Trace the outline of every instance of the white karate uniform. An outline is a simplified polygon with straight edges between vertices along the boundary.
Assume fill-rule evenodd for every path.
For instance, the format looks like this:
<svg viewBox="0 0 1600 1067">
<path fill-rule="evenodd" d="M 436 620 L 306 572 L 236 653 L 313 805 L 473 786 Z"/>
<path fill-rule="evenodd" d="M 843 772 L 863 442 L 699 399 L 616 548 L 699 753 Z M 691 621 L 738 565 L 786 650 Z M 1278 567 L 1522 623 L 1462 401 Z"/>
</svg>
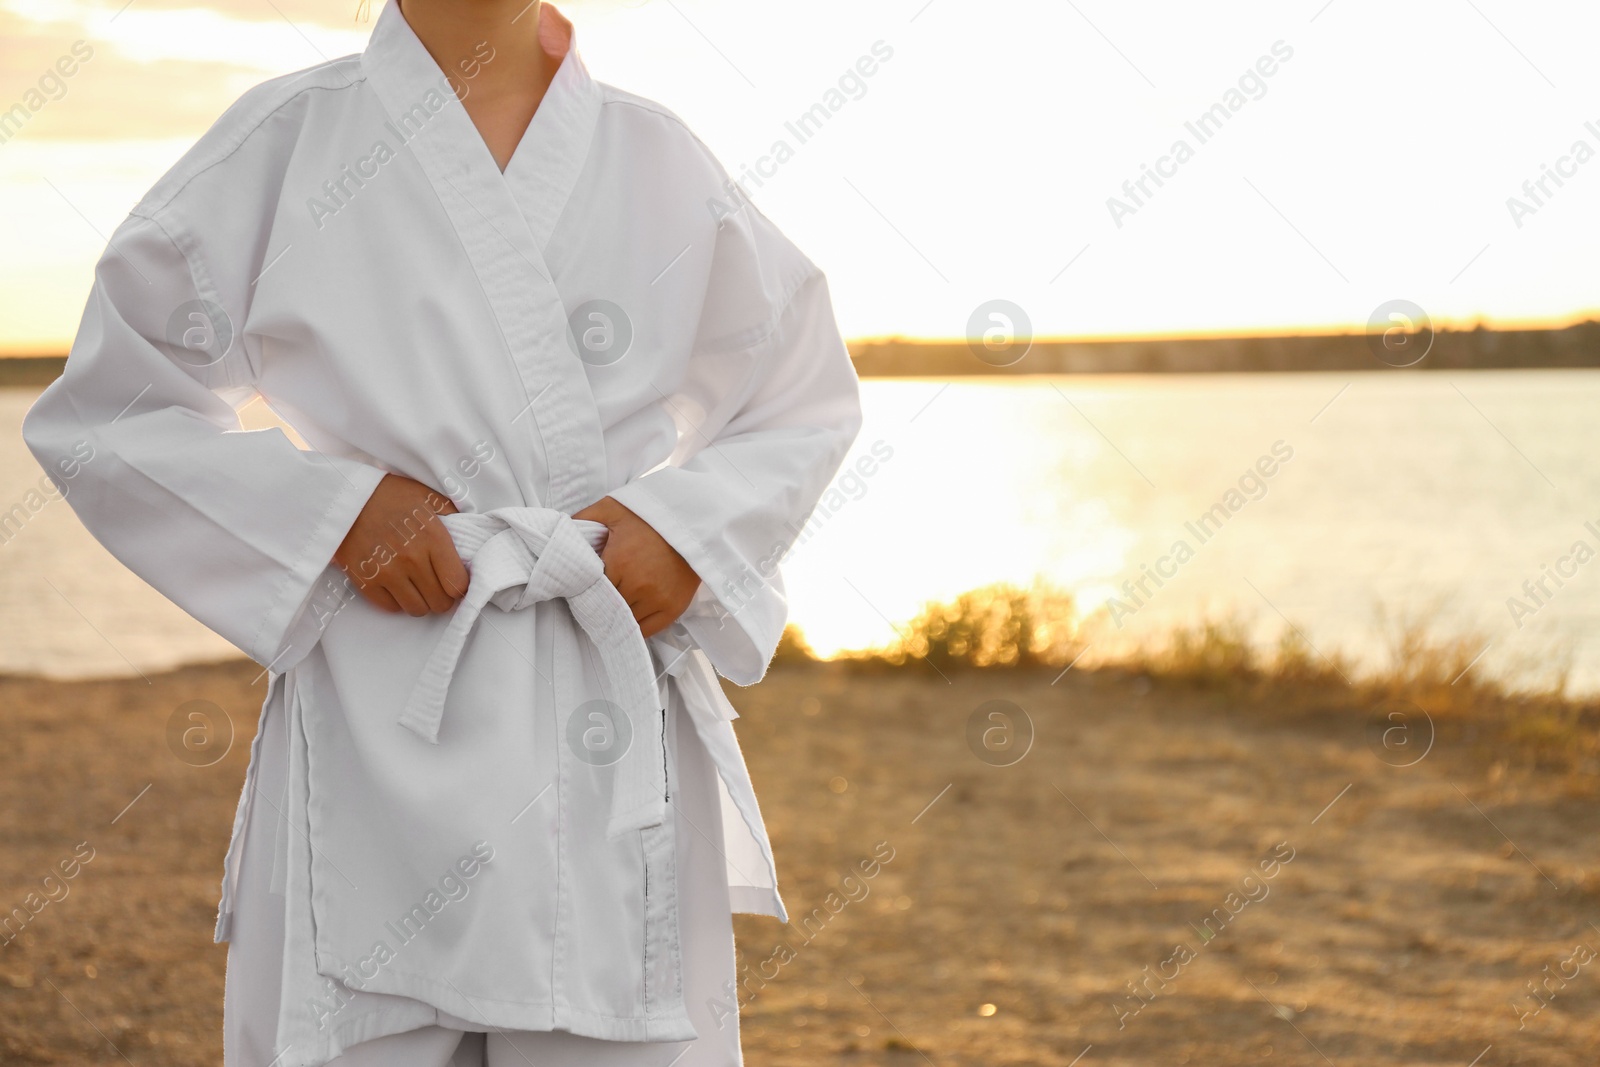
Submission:
<svg viewBox="0 0 1600 1067">
<path fill-rule="evenodd" d="M 668 735 L 675 790 L 673 798 L 685 1003 L 699 1036 L 692 1042 L 634 1043 L 610 1042 L 559 1031 L 475 1033 L 470 1023 L 439 1012 L 434 1024 L 355 1045 L 329 1063 L 335 1067 L 575 1067 L 738 1067 L 741 1063 L 735 965 L 725 864 L 718 848 L 722 827 L 715 767 L 678 700 L 669 703 L 672 721 Z M 254 787 L 262 800 L 253 806 L 245 835 L 231 932 L 224 1020 L 224 1063 L 230 1067 L 264 1067 L 273 1061 L 282 984 L 286 872 L 293 829 L 284 814 L 288 805 L 288 746 L 284 710 L 274 701 L 264 712 Z M 383 994 L 362 994 L 360 998 L 383 998 Z"/>
<path fill-rule="evenodd" d="M 545 3 L 540 37 L 561 65 L 503 174 L 437 66 L 393 5 L 382 12 L 367 50 L 249 91 L 135 207 L 106 250 L 65 372 L 28 414 L 23 435 L 87 526 L 123 563 L 272 672 L 264 713 L 282 710 L 286 757 L 283 947 L 275 1067 L 316 1067 L 358 1044 L 451 1021 L 491 1033 L 555 1031 L 611 1042 L 689 1042 L 674 797 L 665 708 L 678 699 L 715 768 L 731 909 L 785 917 L 767 837 L 715 671 L 743 685 L 761 677 L 787 619 L 778 562 L 859 429 L 858 390 L 819 271 L 752 206 L 680 120 L 656 105 L 591 80 L 576 53 L 569 24 Z M 453 615 L 416 619 L 371 608 L 328 561 L 385 471 L 412 477 L 452 496 L 463 514 L 444 521 L 471 568 L 473 588 Z M 567 516 L 607 494 L 638 514 L 688 560 L 704 583 L 682 620 L 645 644 L 593 552 L 604 531 Z M 257 825 L 259 747 L 238 808 L 216 935 L 228 939 L 249 827 Z M 242 432 L 235 410 L 261 395 L 309 447 L 275 430 Z"/>
</svg>

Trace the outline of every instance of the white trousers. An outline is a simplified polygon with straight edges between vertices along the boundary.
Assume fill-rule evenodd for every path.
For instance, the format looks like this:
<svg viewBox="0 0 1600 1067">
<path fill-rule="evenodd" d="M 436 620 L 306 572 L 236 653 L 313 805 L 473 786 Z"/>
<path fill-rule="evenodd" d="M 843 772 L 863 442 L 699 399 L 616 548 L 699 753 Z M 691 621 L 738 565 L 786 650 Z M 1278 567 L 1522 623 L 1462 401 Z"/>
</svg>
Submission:
<svg viewBox="0 0 1600 1067">
<path fill-rule="evenodd" d="M 499 1031 L 488 1033 L 470 1031 L 471 1024 L 436 1011 L 437 1024 L 356 1044 L 329 1062 L 330 1067 L 669 1067 L 741 1067 L 737 1014 L 725 1011 L 736 974 L 725 860 L 715 843 L 723 839 L 715 767 L 677 698 L 669 702 L 668 756 L 676 770 L 673 796 L 682 963 L 686 1006 L 699 1037 L 693 1042 L 613 1042 L 561 1032 Z M 276 824 L 283 819 L 274 804 L 252 804 L 243 849 L 227 963 L 224 1029 L 224 1067 L 274 1067 L 283 960 L 285 897 L 272 883 L 275 853 L 288 837 Z M 281 708 L 273 708 L 265 719 L 256 787 L 269 798 L 283 797 L 288 767 L 287 730 Z M 281 853 L 276 858 L 280 871 L 288 861 Z"/>
</svg>

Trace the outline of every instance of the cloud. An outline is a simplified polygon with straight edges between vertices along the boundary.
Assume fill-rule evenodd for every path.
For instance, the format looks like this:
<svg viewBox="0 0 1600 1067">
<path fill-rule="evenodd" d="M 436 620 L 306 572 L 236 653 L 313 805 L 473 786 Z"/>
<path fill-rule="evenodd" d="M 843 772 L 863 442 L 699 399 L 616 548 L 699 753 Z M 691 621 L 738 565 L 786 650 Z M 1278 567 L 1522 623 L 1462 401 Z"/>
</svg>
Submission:
<svg viewBox="0 0 1600 1067">
<path fill-rule="evenodd" d="M 157 0 L 134 0 L 124 5 L 102 0 L 0 0 L 0 16 L 10 24 L 0 35 L 5 40 L 11 33 L 67 35 L 88 39 L 98 50 L 104 45 L 130 59 L 150 63 L 171 59 L 193 62 L 219 62 L 277 73 L 308 66 L 329 58 L 361 51 L 370 32 L 370 25 L 358 26 L 352 20 L 335 26 L 304 15 L 294 3 L 208 6 L 161 6 Z M 326 7 L 318 13 L 326 19 Z"/>
<path fill-rule="evenodd" d="M 0 0 L 0 113 L 51 77 L 52 68 L 81 39 L 94 49 L 94 55 L 66 83 L 66 94 L 33 116 L 18 139 L 117 140 L 198 136 L 243 91 L 264 80 L 364 48 L 367 30 L 292 23 L 273 14 L 271 21 L 247 20 L 209 8 L 162 6 L 152 0 L 137 0 L 125 10 L 86 0 Z M 279 4 L 293 19 L 293 4 Z"/>
<path fill-rule="evenodd" d="M 359 0 L 274 0 L 270 5 L 257 0 L 215 0 L 209 3 L 192 0 L 96 0 L 0 0 L 0 10 L 36 23 L 74 22 L 85 25 L 98 21 L 120 25 L 139 13 L 159 17 L 175 14 L 211 16 L 240 24 L 291 23 L 313 34 L 323 32 L 353 32 L 365 36 L 384 0 L 373 0 L 369 20 L 358 23 L 356 16 Z"/>
</svg>

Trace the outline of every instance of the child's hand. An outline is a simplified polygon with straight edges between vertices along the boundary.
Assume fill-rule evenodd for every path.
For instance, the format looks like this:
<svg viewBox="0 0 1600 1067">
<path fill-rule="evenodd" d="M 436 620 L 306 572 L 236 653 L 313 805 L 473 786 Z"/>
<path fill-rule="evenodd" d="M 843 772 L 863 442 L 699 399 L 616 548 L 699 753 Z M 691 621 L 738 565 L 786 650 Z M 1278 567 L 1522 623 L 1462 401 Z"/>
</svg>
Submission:
<svg viewBox="0 0 1600 1067">
<path fill-rule="evenodd" d="M 457 512 L 453 502 L 422 483 L 390 473 L 382 479 L 336 552 L 333 561 L 351 577 L 363 597 L 383 611 L 403 612 L 415 617 L 450 611 L 467 590 L 469 576 L 450 535 L 436 517 Z"/>
<path fill-rule="evenodd" d="M 609 537 L 601 553 L 606 575 L 629 605 L 644 637 L 649 637 L 667 628 L 686 610 L 700 583 L 700 579 L 684 558 L 645 521 L 609 496 L 574 514 L 573 518 L 598 522 L 609 528 Z"/>
</svg>

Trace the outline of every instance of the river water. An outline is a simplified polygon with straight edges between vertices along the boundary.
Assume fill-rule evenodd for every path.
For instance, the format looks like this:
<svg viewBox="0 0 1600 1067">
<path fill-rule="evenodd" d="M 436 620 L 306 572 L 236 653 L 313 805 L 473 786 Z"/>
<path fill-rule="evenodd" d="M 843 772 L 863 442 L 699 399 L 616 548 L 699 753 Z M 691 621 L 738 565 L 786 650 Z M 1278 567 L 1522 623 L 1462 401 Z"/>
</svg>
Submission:
<svg viewBox="0 0 1600 1067">
<path fill-rule="evenodd" d="M 1065 377 L 866 381 L 863 386 L 867 419 L 855 453 L 785 568 L 793 618 L 822 653 L 886 642 L 926 602 L 994 582 L 1047 581 L 1071 593 L 1092 626 L 1095 655 L 1107 655 L 1208 615 L 1237 614 L 1268 640 L 1290 620 L 1318 649 L 1376 663 L 1384 653 L 1377 612 L 1430 618 L 1442 633 L 1476 632 L 1488 649 L 1476 670 L 1510 672 L 1570 660 L 1575 689 L 1600 689 L 1596 572 L 1578 542 L 1599 550 L 1600 476 L 1590 442 L 1600 404 L 1600 371 L 1549 371 Z M 232 654 L 229 648 L 128 573 L 90 539 L 58 501 L 35 514 L 0 547 L 0 669 L 68 677 L 131 673 Z M 41 475 L 17 436 L 20 419 L 37 390 L 0 390 L 0 507 L 20 501 Z"/>
</svg>

